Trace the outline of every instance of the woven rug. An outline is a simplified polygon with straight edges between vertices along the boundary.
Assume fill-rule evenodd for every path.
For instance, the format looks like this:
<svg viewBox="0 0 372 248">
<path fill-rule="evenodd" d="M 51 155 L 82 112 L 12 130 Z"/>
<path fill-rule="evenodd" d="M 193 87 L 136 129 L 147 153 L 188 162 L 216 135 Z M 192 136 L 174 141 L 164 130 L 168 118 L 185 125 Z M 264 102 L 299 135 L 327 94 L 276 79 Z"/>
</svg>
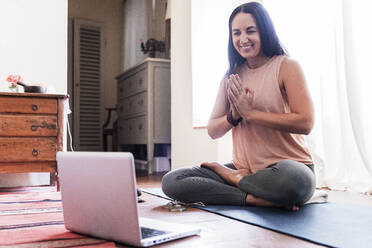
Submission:
<svg viewBox="0 0 372 248">
<path fill-rule="evenodd" d="M 0 247 L 24 248 L 45 247 L 116 247 L 114 242 L 107 241 L 81 235 L 66 230 L 64 226 L 60 192 L 56 192 L 56 187 L 19 187 L 15 188 L 0 188 Z"/>
</svg>

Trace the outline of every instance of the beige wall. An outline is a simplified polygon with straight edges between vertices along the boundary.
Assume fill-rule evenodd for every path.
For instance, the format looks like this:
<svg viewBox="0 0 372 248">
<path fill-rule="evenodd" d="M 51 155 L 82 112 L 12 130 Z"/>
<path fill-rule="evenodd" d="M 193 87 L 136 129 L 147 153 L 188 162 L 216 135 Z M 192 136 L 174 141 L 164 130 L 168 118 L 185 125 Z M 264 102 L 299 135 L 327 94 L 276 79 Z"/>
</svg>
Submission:
<svg viewBox="0 0 372 248">
<path fill-rule="evenodd" d="M 192 100 L 191 55 L 191 43 L 190 0 L 177 0 L 172 2 L 172 16 L 171 23 L 172 27 L 171 34 L 172 45 L 171 50 L 171 111 L 172 119 L 171 123 L 172 127 L 172 169 L 199 164 L 204 161 L 214 161 L 218 160 L 218 142 L 210 139 L 206 129 L 196 129 L 192 128 Z"/>
<path fill-rule="evenodd" d="M 68 18 L 78 18 L 88 20 L 101 22 L 104 24 L 106 43 L 104 65 L 104 101 L 105 107 L 114 107 L 117 101 L 116 86 L 116 82 L 115 77 L 120 73 L 122 66 L 122 60 L 123 26 L 123 0 L 69 0 L 68 13 Z"/>
</svg>

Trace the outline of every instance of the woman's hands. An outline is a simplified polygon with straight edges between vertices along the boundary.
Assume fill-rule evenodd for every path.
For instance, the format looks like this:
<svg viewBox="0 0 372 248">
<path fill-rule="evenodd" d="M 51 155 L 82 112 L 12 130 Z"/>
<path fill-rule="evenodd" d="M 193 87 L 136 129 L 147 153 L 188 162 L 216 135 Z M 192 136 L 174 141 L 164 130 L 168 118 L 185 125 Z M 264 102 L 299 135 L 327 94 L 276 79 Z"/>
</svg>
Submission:
<svg viewBox="0 0 372 248">
<path fill-rule="evenodd" d="M 251 90 L 247 88 L 244 88 L 238 75 L 239 74 L 233 74 L 227 79 L 225 79 L 228 86 L 228 91 L 227 89 L 228 96 L 228 100 L 229 100 L 232 112 L 232 116 L 234 120 L 236 120 L 240 117 L 246 119 L 253 107 L 254 91 Z"/>
<path fill-rule="evenodd" d="M 301 68 L 297 62 L 287 58 L 281 64 L 278 80 L 278 87 L 285 90 L 290 111 L 288 112 L 270 112 L 260 111 L 253 107 L 253 101 L 257 101 L 254 97 L 254 92 L 243 85 L 238 75 L 232 75 L 221 83 L 216 100 L 208 125 L 208 134 L 214 139 L 221 137 L 232 128 L 231 123 L 226 120 L 227 118 L 226 114 L 232 110 L 232 119 L 237 120 L 241 117 L 253 124 L 262 126 L 285 132 L 303 134 L 309 134 L 313 126 L 314 118 L 314 112 L 310 94 L 307 88 L 305 79 Z"/>
<path fill-rule="evenodd" d="M 234 126 L 231 122 L 227 120 L 228 116 L 226 115 L 232 110 L 232 122 L 239 121 L 240 117 L 246 118 L 245 114 L 250 111 L 246 111 L 245 109 L 252 109 L 253 96 L 252 92 L 246 89 L 243 90 L 240 79 L 237 75 L 235 76 L 230 76 L 229 78 L 225 78 L 221 83 L 213 110 L 207 126 L 209 136 L 213 139 L 219 138 L 226 134 Z M 248 102 L 247 106 L 243 106 Z M 242 91 L 239 94 L 239 89 Z"/>
</svg>

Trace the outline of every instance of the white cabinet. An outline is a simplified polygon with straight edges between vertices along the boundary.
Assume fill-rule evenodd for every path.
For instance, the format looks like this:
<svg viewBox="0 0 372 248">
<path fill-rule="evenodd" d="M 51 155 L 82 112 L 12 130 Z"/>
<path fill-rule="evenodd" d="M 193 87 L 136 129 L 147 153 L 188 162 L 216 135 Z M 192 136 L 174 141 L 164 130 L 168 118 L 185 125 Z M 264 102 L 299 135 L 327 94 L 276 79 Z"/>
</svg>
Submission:
<svg viewBox="0 0 372 248">
<path fill-rule="evenodd" d="M 154 144 L 171 144 L 170 93 L 170 61 L 166 59 L 148 58 L 145 61 L 125 71 L 116 77 L 118 85 L 118 103 L 117 107 L 118 119 L 118 141 L 119 145 L 126 145 L 145 144 L 147 147 L 147 168 L 150 174 L 153 170 L 154 150 Z"/>
</svg>

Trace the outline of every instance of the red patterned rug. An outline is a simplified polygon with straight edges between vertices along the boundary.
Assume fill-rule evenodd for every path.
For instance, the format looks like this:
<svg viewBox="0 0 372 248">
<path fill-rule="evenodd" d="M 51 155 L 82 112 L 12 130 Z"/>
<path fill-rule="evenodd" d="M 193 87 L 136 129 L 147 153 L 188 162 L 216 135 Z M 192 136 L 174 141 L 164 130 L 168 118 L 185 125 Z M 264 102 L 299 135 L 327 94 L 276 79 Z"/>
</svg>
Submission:
<svg viewBox="0 0 372 248">
<path fill-rule="evenodd" d="M 116 247 L 114 242 L 111 242 L 80 235 L 66 230 L 64 226 L 60 192 L 56 192 L 56 187 L 19 187 L 15 188 L 0 188 L 0 247 L 24 248 L 43 247 Z"/>
</svg>

